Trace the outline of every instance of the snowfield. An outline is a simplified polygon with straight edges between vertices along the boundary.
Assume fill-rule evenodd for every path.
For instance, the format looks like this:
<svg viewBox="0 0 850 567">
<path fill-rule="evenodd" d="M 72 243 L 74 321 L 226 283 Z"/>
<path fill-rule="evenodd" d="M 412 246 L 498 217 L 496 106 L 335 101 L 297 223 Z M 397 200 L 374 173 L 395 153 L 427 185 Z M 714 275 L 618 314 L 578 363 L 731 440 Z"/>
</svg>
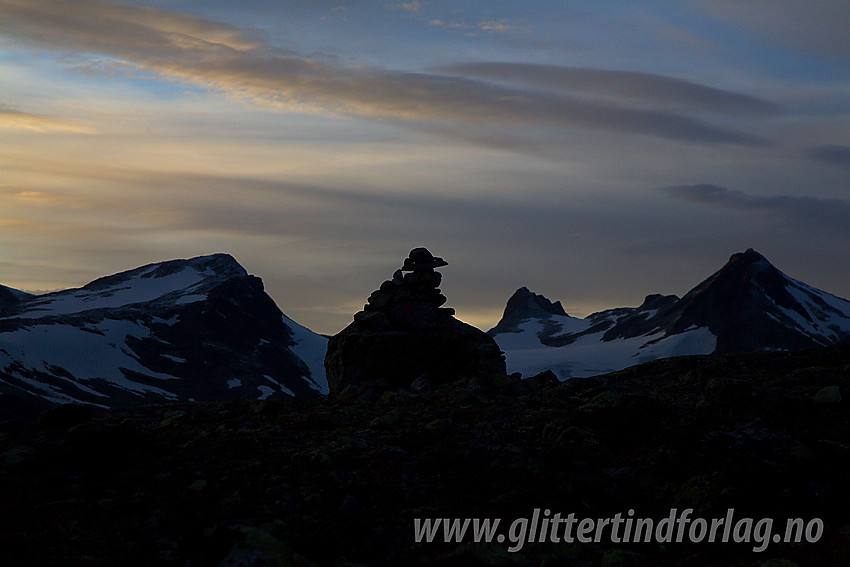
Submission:
<svg viewBox="0 0 850 567">
<path fill-rule="evenodd" d="M 655 359 L 686 354 L 710 354 L 715 348 L 716 338 L 708 329 L 694 328 L 683 333 L 664 337 L 663 333 L 605 342 L 600 339 L 603 332 L 585 335 L 572 344 L 560 347 L 551 347 L 542 345 L 534 332 L 506 333 L 496 337 L 497 343 L 505 353 L 508 373 L 519 372 L 526 378 L 550 369 L 562 380 L 574 377 L 586 377 L 607 373 Z M 540 326 L 535 322 L 527 322 L 528 329 Z"/>
<path fill-rule="evenodd" d="M 43 295 L 29 302 L 20 317 L 74 314 L 97 309 L 112 309 L 156 300 L 171 294 L 175 295 L 174 301 L 178 303 L 188 303 L 206 300 L 206 294 L 193 292 L 195 287 L 203 283 L 207 274 L 200 272 L 195 267 L 187 266 L 179 272 L 159 277 L 152 277 L 151 273 L 155 268 L 129 278 L 118 286 L 105 289 L 87 289 L 69 290 Z"/>
</svg>

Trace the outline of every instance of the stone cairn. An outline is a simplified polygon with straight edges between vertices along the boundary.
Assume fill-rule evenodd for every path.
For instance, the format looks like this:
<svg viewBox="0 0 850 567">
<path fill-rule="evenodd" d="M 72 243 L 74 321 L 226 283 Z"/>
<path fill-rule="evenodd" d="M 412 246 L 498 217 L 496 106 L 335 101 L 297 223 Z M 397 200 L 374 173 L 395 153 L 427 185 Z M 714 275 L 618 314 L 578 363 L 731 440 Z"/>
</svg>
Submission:
<svg viewBox="0 0 850 567">
<path fill-rule="evenodd" d="M 454 309 L 441 307 L 447 300 L 438 288 L 443 276 L 433 268 L 449 265 L 441 258 L 435 257 L 425 248 L 414 248 L 404 262 L 403 267 L 395 272 L 392 279 L 384 282 L 379 289 L 373 292 L 368 299 L 363 311 L 354 315 L 355 321 L 384 323 L 384 319 L 393 324 L 414 328 L 427 328 L 433 325 L 435 317 L 439 315 L 454 315 Z"/>
<path fill-rule="evenodd" d="M 446 301 L 439 288 L 443 276 L 434 269 L 448 265 L 443 259 L 432 255 L 425 247 L 412 250 L 401 267 L 370 296 L 364 310 L 354 314 L 354 321 L 329 341 L 325 367 L 331 394 L 339 394 L 350 384 L 366 384 L 382 389 L 395 389 L 404 387 L 429 388 L 465 377 L 492 374 L 505 375 L 504 357 L 493 339 L 480 330 L 454 318 L 455 309 L 441 307 Z"/>
</svg>

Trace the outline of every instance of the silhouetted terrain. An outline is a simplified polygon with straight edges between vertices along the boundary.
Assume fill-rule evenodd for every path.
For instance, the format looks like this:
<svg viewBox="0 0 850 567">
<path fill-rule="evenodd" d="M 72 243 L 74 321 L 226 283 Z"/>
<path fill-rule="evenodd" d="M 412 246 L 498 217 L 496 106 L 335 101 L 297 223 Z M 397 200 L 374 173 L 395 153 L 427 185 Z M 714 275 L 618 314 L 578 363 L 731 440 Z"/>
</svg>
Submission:
<svg viewBox="0 0 850 567">
<path fill-rule="evenodd" d="M 850 552 L 850 485 L 846 476 L 850 466 L 850 346 L 839 346 L 799 352 L 696 356 L 661 360 L 602 377 L 557 383 L 540 376 L 523 382 L 504 377 L 445 384 L 434 391 L 377 393 L 366 386 L 348 388 L 347 396 L 316 400 L 242 401 L 151 406 L 90 415 L 87 409 L 71 405 L 50 410 L 38 423 L 6 422 L 0 431 L 0 543 L 6 565 L 316 565 L 327 566 L 384 565 L 783 565 L 844 565 Z M 414 543 L 413 518 L 502 518 L 503 523 L 531 515 L 534 508 L 599 519 L 634 509 L 636 517 L 664 518 L 672 508 L 694 508 L 694 517 L 721 518 L 733 507 L 737 517 L 773 518 L 784 527 L 785 518 L 823 519 L 825 529 L 819 543 L 769 544 L 763 553 L 752 552 L 753 543 L 699 544 L 528 543 L 518 553 L 508 553 L 508 543 Z"/>
<path fill-rule="evenodd" d="M 569 316 L 558 301 L 554 303 L 524 287 L 517 290 L 508 301 L 502 318 L 496 326 L 488 331 L 506 354 L 508 371 L 531 375 L 550 369 L 561 378 L 592 376 L 620 370 L 639 363 L 674 356 L 705 354 L 724 354 L 779 350 L 795 350 L 848 343 L 850 339 L 850 302 L 785 275 L 754 249 L 731 255 L 727 263 L 680 298 L 674 295 L 649 294 L 639 307 L 617 307 L 578 318 Z"/>
</svg>

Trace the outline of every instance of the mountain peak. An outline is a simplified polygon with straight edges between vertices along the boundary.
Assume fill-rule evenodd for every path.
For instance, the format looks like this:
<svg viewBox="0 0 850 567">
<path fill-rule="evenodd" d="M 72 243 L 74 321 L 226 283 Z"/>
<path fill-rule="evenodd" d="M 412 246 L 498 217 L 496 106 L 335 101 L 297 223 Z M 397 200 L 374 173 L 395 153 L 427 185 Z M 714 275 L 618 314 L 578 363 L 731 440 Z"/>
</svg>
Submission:
<svg viewBox="0 0 850 567">
<path fill-rule="evenodd" d="M 724 266 L 685 295 L 677 308 L 681 314 L 671 332 L 676 333 L 692 326 L 709 328 L 718 338 L 716 353 L 739 352 L 766 349 L 790 349 L 807 348 L 837 342 L 845 331 L 836 331 L 846 323 L 847 313 L 844 301 L 792 279 L 775 267 L 761 254 L 750 248 L 742 253 L 733 254 Z"/>
<path fill-rule="evenodd" d="M 768 291 L 772 288 L 785 286 L 789 278 L 778 269 L 764 256 L 750 247 L 746 251 L 733 254 L 725 265 L 708 280 L 712 280 L 716 276 L 725 276 L 731 278 L 733 283 L 741 286 L 751 284 L 757 285 Z"/>
<path fill-rule="evenodd" d="M 249 277 L 247 272 L 230 254 L 218 253 L 210 255 L 152 263 L 130 270 L 99 278 L 79 288 L 65 290 L 27 298 L 11 307 L 24 317 L 38 317 L 46 315 L 65 315 L 93 310 L 112 309 L 158 301 L 169 301 L 178 304 L 205 300 L 210 290 L 229 280 Z"/>
<path fill-rule="evenodd" d="M 523 322 L 530 319 L 547 319 L 554 315 L 559 316 L 568 316 L 559 301 L 552 302 L 544 296 L 533 292 L 523 286 L 516 290 L 507 303 L 502 317 L 496 326 L 489 333 L 507 332 L 514 329 Z"/>
<path fill-rule="evenodd" d="M 509 300 L 505 310 L 504 316 L 508 316 L 515 313 L 518 313 L 525 318 L 552 315 L 566 316 L 567 314 L 561 305 L 560 301 L 552 302 L 544 296 L 533 292 L 523 286 L 517 290 Z"/>
<path fill-rule="evenodd" d="M 34 411 L 51 404 L 71 402 L 117 407 L 159 402 L 281 396 L 316 397 L 326 390 L 322 360 L 326 340 L 289 320 L 265 292 L 260 278 L 249 274 L 231 255 L 221 253 L 155 263 L 97 279 L 83 287 L 35 296 L 18 298 L 6 288 L 0 288 L 0 341 L 0 418 L 28 413 L 15 408 L 22 404 Z"/>
<path fill-rule="evenodd" d="M 734 253 L 730 258 L 731 259 L 739 258 L 740 257 L 754 259 L 765 259 L 763 255 L 756 251 L 752 248 L 748 248 L 745 252 Z"/>
<path fill-rule="evenodd" d="M 718 294 L 727 299 L 751 294 L 756 289 L 751 286 L 767 291 L 784 288 L 788 278 L 770 263 L 767 258 L 749 247 L 746 251 L 732 254 L 726 264 L 690 291 L 683 299 L 710 294 Z"/>
<path fill-rule="evenodd" d="M 772 266 L 765 256 L 756 251 L 752 248 L 748 248 L 746 251 L 733 254 L 730 257 L 726 265 L 734 264 L 738 265 L 755 266 L 755 265 Z"/>
<path fill-rule="evenodd" d="M 140 267 L 99 278 L 83 286 L 81 290 L 93 292 L 129 285 L 138 286 L 130 282 L 137 280 L 151 284 L 147 287 L 159 290 L 161 295 L 181 289 L 186 289 L 196 286 L 205 280 L 248 276 L 247 271 L 230 255 L 223 252 L 209 255 L 151 263 Z M 156 281 L 158 285 L 151 285 Z"/>
<path fill-rule="evenodd" d="M 218 276 L 246 276 L 248 274 L 244 267 L 232 256 L 226 253 L 215 253 L 210 255 L 200 256 L 185 260 L 185 264 L 208 270 Z M 174 262 L 182 262 L 184 261 L 178 260 Z"/>
<path fill-rule="evenodd" d="M 556 317 L 536 301 L 537 296 L 524 287 L 516 291 L 498 325 L 489 332 L 506 353 L 509 371 L 532 375 L 549 368 L 562 377 L 595 375 L 652 359 L 686 354 L 729 353 L 769 350 L 794 350 L 850 342 L 850 302 L 787 276 L 756 250 L 749 248 L 730 256 L 728 262 L 683 296 L 648 294 L 641 306 L 609 309 L 592 314 L 582 320 L 564 320 Z M 525 322 L 532 317 L 538 320 L 532 325 Z"/>
<path fill-rule="evenodd" d="M 138 277 L 147 279 L 152 278 L 161 278 L 175 274 L 185 270 L 196 271 L 200 276 L 211 277 L 248 276 L 247 271 L 231 255 L 224 253 L 217 253 L 209 255 L 199 256 L 187 259 L 178 259 L 152 263 L 137 268 L 101 278 L 89 283 L 86 287 L 96 287 L 105 282 Z"/>
</svg>

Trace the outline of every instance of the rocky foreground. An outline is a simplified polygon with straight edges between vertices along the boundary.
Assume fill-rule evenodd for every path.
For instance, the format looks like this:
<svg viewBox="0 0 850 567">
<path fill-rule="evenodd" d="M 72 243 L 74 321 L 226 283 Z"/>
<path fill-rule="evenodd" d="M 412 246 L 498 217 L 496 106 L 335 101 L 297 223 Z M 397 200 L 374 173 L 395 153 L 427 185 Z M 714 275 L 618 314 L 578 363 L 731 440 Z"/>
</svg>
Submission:
<svg viewBox="0 0 850 567">
<path fill-rule="evenodd" d="M 364 385 L 347 389 L 344 396 L 314 401 L 244 401 L 152 406 L 93 415 L 83 406 L 64 406 L 46 412 L 37 423 L 9 422 L 0 425 L 0 543 L 4 565 L 189 565 L 193 566 L 522 565 L 712 565 L 771 566 L 844 565 L 850 553 L 850 410 L 850 346 L 791 353 L 700 356 L 662 360 L 601 377 L 554 383 L 543 376 L 523 382 L 503 377 L 445 384 L 434 391 L 375 392 Z M 750 543 L 702 544 L 528 543 L 515 553 L 508 552 L 509 543 L 414 543 L 414 518 L 502 518 L 504 523 L 531 515 L 534 508 L 599 519 L 634 509 L 636 516 L 661 519 L 673 509 L 693 508 L 695 517 L 718 518 L 734 507 L 736 517 L 773 518 L 784 526 L 785 518 L 823 519 L 824 531 L 818 543 L 770 544 L 760 553 Z"/>
</svg>

